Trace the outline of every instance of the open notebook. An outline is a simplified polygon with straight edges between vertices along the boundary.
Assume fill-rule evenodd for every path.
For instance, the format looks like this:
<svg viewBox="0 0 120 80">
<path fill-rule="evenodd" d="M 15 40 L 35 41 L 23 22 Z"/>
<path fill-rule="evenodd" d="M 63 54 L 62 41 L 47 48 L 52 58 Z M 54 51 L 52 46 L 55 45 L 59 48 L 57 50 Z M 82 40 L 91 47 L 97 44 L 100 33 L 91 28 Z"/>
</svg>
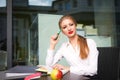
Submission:
<svg viewBox="0 0 120 80">
<path fill-rule="evenodd" d="M 39 65 L 37 69 L 35 70 L 39 72 L 47 73 L 48 75 L 51 74 L 52 68 L 50 67 L 48 67 L 44 65 Z M 67 73 L 68 72 L 70 71 L 68 70 L 64 70 L 66 69 L 62 70 L 61 70 L 63 74 L 63 75 Z"/>
<path fill-rule="evenodd" d="M 27 76 L 26 76 L 24 80 L 30 80 L 40 78 L 42 76 L 49 76 L 51 74 L 52 68 L 51 67 L 47 67 L 44 65 L 39 65 L 38 68 L 35 69 L 36 72 Z M 67 73 L 68 72 L 70 71 L 68 70 L 61 70 L 63 74 L 63 75 Z"/>
</svg>

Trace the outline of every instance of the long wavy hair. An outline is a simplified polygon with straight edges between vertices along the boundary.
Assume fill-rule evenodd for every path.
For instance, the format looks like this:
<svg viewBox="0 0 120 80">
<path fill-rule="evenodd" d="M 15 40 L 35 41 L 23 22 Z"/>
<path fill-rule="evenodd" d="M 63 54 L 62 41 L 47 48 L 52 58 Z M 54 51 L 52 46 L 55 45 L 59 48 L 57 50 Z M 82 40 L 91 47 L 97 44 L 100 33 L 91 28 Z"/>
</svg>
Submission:
<svg viewBox="0 0 120 80">
<path fill-rule="evenodd" d="M 82 36 L 78 35 L 78 43 L 80 47 L 80 54 L 79 55 L 81 59 L 86 59 L 87 58 L 89 53 L 89 49 L 87 43 L 86 38 L 85 38 Z M 77 22 L 76 21 L 72 16 L 68 15 L 65 15 L 62 17 L 61 18 L 59 21 L 59 27 L 61 30 L 61 22 L 65 19 L 71 19 L 74 23 L 77 28 Z"/>
</svg>

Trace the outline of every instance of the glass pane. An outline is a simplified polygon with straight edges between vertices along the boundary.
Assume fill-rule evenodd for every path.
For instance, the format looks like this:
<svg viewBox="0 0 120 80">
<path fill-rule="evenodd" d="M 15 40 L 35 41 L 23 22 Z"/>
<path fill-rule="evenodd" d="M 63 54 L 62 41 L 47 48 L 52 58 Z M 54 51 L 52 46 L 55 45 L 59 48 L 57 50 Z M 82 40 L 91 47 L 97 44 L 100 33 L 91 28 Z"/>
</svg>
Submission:
<svg viewBox="0 0 120 80">
<path fill-rule="evenodd" d="M 6 6 L 6 0 L 0 0 L 0 71 L 8 69 L 7 68 L 7 18 L 6 11 L 7 13 Z"/>
<path fill-rule="evenodd" d="M 28 41 L 27 35 L 28 35 L 27 31 L 28 27 L 28 24 L 27 19 L 28 21 L 27 17 L 23 16 L 24 17 L 16 17 L 14 14 L 13 16 L 13 43 L 14 45 L 13 49 L 14 55 L 13 53 L 14 58 L 13 59 L 14 65 L 25 65 L 27 60 L 28 55 L 27 57 L 28 53 L 28 46 L 27 48 L 28 44 L 27 39 Z M 19 16 L 21 15 L 16 15 Z"/>
<path fill-rule="evenodd" d="M 96 42 L 98 47 L 116 47 L 120 46 L 120 37 L 119 39 L 120 31 L 119 25 L 120 21 L 119 15 L 120 5 L 120 1 L 118 0 L 110 0 L 112 1 L 106 0 L 76 0 L 78 1 L 78 5 L 75 9 L 72 2 L 73 2 L 73 0 L 69 0 L 65 1 L 67 0 L 60 1 L 60 0 L 55 2 L 53 7 L 55 7 L 56 9 L 58 14 L 62 13 L 63 14 L 69 14 L 73 16 L 77 21 L 79 27 L 79 23 L 80 24 L 84 25 L 78 29 L 78 33 L 83 33 L 81 34 L 85 33 L 84 34 L 85 37 L 94 39 Z M 59 4 L 59 3 L 64 4 L 66 5 L 62 5 L 62 6 L 64 11 L 60 11 L 58 7 L 58 10 L 57 7 Z M 68 3 L 69 5 L 69 12 L 67 11 L 68 9 Z M 82 32 L 80 32 L 81 30 Z"/>
<path fill-rule="evenodd" d="M 75 8 L 79 5 L 78 4 L 77 0 L 73 0 L 72 2 L 73 8 Z"/>
<path fill-rule="evenodd" d="M 77 27 L 77 33 L 85 37 L 94 39 L 97 44 L 98 47 L 119 47 L 120 45 L 120 26 L 119 28 L 120 22 L 120 16 L 119 12 L 120 8 L 120 0 L 110 0 L 112 1 L 106 0 L 74 0 L 76 1 L 70 0 L 55 0 L 53 5 L 51 6 L 53 7 L 45 7 L 49 4 L 51 4 L 53 0 L 35 0 L 37 1 L 31 0 L 13 0 L 13 48 L 13 61 L 18 65 L 31 65 L 44 64 L 45 57 L 47 45 L 49 43 L 46 43 L 51 34 L 53 29 L 50 27 L 53 26 L 55 22 L 49 22 L 54 18 L 56 18 L 52 21 L 54 21 L 59 18 L 56 15 L 62 16 L 60 15 L 68 14 L 72 15 L 77 21 L 78 26 Z M 0 50 L 5 49 L 3 50 L 7 49 L 3 47 L 3 48 L 1 46 L 7 43 L 2 42 L 4 41 L 6 42 L 6 7 L 0 7 Z M 0 6 L 5 6 L 6 0 L 0 0 Z M 55 25 L 56 27 L 57 25 L 57 21 Z M 39 40 L 43 39 L 43 41 Z M 58 28 L 57 31 L 59 31 Z M 77 6 L 76 4 L 77 1 Z M 74 6 L 72 5 L 75 4 Z M 37 5 L 35 6 L 32 5 Z M 46 30 L 51 30 L 49 31 Z M 45 38 L 42 37 L 47 37 Z"/>
<path fill-rule="evenodd" d="M 28 49 L 29 49 L 28 56 L 28 65 L 37 65 L 38 63 L 38 57 L 39 59 L 38 54 L 38 16 L 36 16 L 31 25 L 29 30 L 28 31 L 28 44 L 29 42 Z"/>
<path fill-rule="evenodd" d="M 29 0 L 29 5 L 40 6 L 51 6 L 52 5 L 52 1 L 54 0 Z"/>
<path fill-rule="evenodd" d="M 6 7 L 6 0 L 0 0 L 0 7 Z"/>
<path fill-rule="evenodd" d="M 65 2 L 65 10 L 67 11 L 71 9 L 70 1 L 69 0 Z"/>
</svg>

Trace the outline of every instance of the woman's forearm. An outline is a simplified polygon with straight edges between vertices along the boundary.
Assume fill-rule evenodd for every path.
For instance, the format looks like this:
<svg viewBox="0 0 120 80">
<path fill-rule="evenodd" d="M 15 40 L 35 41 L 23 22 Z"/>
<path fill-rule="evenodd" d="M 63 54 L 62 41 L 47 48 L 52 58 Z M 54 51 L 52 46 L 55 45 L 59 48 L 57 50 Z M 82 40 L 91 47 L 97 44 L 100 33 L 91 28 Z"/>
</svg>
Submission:
<svg viewBox="0 0 120 80">
<path fill-rule="evenodd" d="M 54 50 L 55 49 L 55 45 L 50 45 L 49 50 Z"/>
<path fill-rule="evenodd" d="M 54 55 L 53 52 L 55 51 L 48 49 L 47 51 L 46 60 L 46 64 L 47 66 L 51 66 L 52 62 L 53 64 L 53 59 Z"/>
</svg>

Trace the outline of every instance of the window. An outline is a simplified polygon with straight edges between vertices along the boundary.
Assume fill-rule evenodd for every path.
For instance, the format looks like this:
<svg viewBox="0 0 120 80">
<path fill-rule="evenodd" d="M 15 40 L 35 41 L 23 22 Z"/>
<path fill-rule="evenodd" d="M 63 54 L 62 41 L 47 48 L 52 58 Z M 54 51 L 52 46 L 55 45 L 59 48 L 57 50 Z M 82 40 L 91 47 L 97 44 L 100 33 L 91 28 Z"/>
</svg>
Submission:
<svg viewBox="0 0 120 80">
<path fill-rule="evenodd" d="M 5 7 L 6 5 L 6 0 L 0 0 L 0 7 Z"/>
<path fill-rule="evenodd" d="M 73 6 L 73 8 L 75 8 L 79 5 L 77 3 L 79 2 L 77 0 L 73 0 L 73 4 L 72 2 Z"/>
<path fill-rule="evenodd" d="M 115 0 L 115 6 L 119 6 L 120 2 L 119 0 Z"/>
<path fill-rule="evenodd" d="M 88 6 L 93 6 L 93 0 L 87 0 L 88 2 Z"/>
<path fill-rule="evenodd" d="M 59 3 L 59 10 L 62 11 L 63 9 L 63 4 L 61 3 Z"/>
<path fill-rule="evenodd" d="M 29 5 L 32 6 L 30 5 L 39 6 L 51 6 L 52 5 L 52 1 L 54 0 L 28 0 L 28 2 Z M 27 0 L 23 0 L 23 1 L 27 1 Z M 20 1 L 22 0 L 18 0 Z"/>
<path fill-rule="evenodd" d="M 65 10 L 70 10 L 70 1 L 69 0 L 65 2 Z"/>
</svg>

